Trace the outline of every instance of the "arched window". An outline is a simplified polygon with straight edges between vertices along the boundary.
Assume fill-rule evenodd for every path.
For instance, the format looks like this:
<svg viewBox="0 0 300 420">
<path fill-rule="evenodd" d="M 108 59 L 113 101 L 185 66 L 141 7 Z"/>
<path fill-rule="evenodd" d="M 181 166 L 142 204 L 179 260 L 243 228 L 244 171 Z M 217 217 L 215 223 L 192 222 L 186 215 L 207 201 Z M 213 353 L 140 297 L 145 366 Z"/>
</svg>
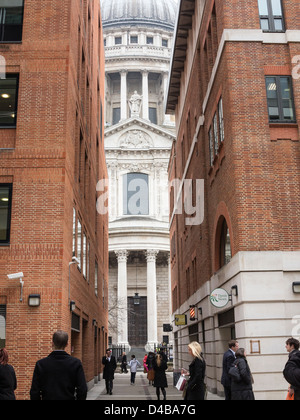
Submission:
<svg viewBox="0 0 300 420">
<path fill-rule="evenodd" d="M 220 268 L 221 268 L 229 263 L 232 257 L 231 245 L 229 229 L 225 218 L 224 217 L 221 229 L 220 242 L 220 246 L 219 250 L 220 254 L 219 259 L 220 264 Z"/>
</svg>

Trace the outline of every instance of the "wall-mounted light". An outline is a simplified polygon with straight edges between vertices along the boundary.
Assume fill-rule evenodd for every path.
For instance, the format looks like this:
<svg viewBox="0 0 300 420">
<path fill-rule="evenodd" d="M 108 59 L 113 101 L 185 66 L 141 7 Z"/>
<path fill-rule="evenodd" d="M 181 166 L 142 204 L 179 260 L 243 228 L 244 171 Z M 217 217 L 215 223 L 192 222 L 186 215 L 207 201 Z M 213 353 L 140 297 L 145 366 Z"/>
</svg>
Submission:
<svg viewBox="0 0 300 420">
<path fill-rule="evenodd" d="M 134 305 L 140 305 L 140 297 L 138 293 L 135 293 L 134 300 Z"/>
<path fill-rule="evenodd" d="M 41 302 L 41 296 L 38 294 L 31 294 L 30 296 L 29 294 L 28 301 L 28 305 L 31 307 L 39 307 Z"/>
<path fill-rule="evenodd" d="M 76 304 L 75 301 L 70 301 L 70 311 L 73 312 L 74 312 L 76 308 Z"/>
<path fill-rule="evenodd" d="M 203 315 L 203 311 L 202 307 L 199 307 L 198 310 L 199 315 L 203 316 L 201 315 Z"/>
<path fill-rule="evenodd" d="M 293 293 L 298 294 L 300 294 L 300 282 L 293 282 Z"/>
<path fill-rule="evenodd" d="M 235 285 L 231 287 L 232 296 L 233 296 L 237 297 L 238 295 L 238 287 L 239 286 Z"/>
</svg>

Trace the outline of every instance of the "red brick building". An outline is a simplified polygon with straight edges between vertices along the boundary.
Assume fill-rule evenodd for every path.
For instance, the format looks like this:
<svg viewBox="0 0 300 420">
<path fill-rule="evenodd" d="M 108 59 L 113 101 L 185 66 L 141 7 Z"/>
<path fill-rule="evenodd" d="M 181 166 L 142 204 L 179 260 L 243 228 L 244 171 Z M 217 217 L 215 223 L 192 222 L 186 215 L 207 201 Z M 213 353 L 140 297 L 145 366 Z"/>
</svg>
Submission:
<svg viewBox="0 0 300 420">
<path fill-rule="evenodd" d="M 18 381 L 17 398 L 28 399 L 34 365 L 37 360 L 48 355 L 51 350 L 51 339 L 54 331 L 61 328 L 69 333 L 70 339 L 68 351 L 83 361 L 87 381 L 91 386 L 99 377 L 102 357 L 107 344 L 108 236 L 108 219 L 96 212 L 96 185 L 98 180 L 107 178 L 103 144 L 104 51 L 99 0 L 46 0 L 42 1 L 16 0 L 9 2 L 0 0 L 1 22 L 0 54 L 2 63 L 6 63 L 6 78 L 0 80 L 0 347 L 6 346 L 10 355 L 10 363 L 15 367 Z M 19 279 L 8 279 L 7 275 L 23 272 L 23 288 Z M 31 306 L 30 295 L 38 295 L 34 303 L 39 306 Z M 74 262 L 73 257 L 78 258 L 79 266 Z"/>
<path fill-rule="evenodd" d="M 181 0 L 177 26 L 167 105 L 168 112 L 175 112 L 177 123 L 177 140 L 174 144 L 169 167 L 169 181 L 193 179 L 193 204 L 196 200 L 196 179 L 204 180 L 204 219 L 202 224 L 186 225 L 186 214 L 177 214 L 176 207 L 183 199 L 184 186 L 178 192 L 178 202 L 171 188 L 171 252 L 173 307 L 174 314 L 188 314 L 187 326 L 175 327 L 175 360 L 179 367 L 188 363 L 186 344 L 192 339 L 198 339 L 203 346 L 208 366 L 207 373 L 208 386 L 212 391 L 221 393 L 222 357 L 229 339 L 237 338 L 248 353 L 248 360 L 254 375 L 256 397 L 260 399 L 281 399 L 285 395 L 286 383 L 282 377 L 282 370 L 286 361 L 285 340 L 292 335 L 299 337 L 299 297 L 297 284 L 300 280 L 300 209 L 299 204 L 300 182 L 300 150 L 299 141 L 300 97 L 299 63 L 300 59 L 300 3 L 295 0 L 224 1 L 220 0 Z M 211 293 L 218 288 L 224 289 L 225 307 L 213 307 Z M 189 321 L 189 308 L 192 304 L 196 307 L 196 321 Z"/>
</svg>

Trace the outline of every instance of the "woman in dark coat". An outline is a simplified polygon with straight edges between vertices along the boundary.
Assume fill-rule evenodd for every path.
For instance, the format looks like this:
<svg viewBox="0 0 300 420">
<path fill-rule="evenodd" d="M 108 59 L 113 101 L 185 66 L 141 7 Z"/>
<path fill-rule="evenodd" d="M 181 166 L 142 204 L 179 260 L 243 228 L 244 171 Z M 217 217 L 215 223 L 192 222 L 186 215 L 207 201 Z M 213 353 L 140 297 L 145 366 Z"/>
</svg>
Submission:
<svg viewBox="0 0 300 420">
<path fill-rule="evenodd" d="M 8 352 L 4 349 L 0 349 L 0 400 L 14 400 L 16 399 L 14 391 L 16 390 L 17 386 L 17 382 L 15 372 L 12 366 L 8 364 Z"/>
<path fill-rule="evenodd" d="M 164 397 L 164 400 L 166 400 L 166 392 L 165 388 L 169 387 L 168 386 L 167 378 L 166 376 L 167 364 L 163 359 L 162 355 L 158 354 L 157 353 L 156 359 L 154 365 L 155 376 L 154 379 L 154 387 L 156 387 L 156 392 L 158 400 L 160 400 L 160 388 L 162 391 L 162 393 Z"/>
<path fill-rule="evenodd" d="M 231 400 L 255 400 L 252 384 L 253 384 L 253 380 L 251 372 L 248 363 L 246 359 L 246 354 L 245 349 L 241 348 L 236 352 L 236 360 L 233 365 L 238 369 L 239 374 L 239 378 L 232 376 L 231 387 Z"/>
<path fill-rule="evenodd" d="M 194 358 L 193 362 L 189 365 L 189 372 L 183 369 L 182 372 L 183 375 L 189 375 L 190 377 L 187 384 L 185 397 L 183 398 L 186 400 L 204 400 L 205 398 L 206 389 L 204 381 L 206 369 L 206 365 L 205 361 L 202 356 L 202 348 L 198 342 L 191 342 L 188 347 L 189 354 Z"/>
<path fill-rule="evenodd" d="M 148 357 L 146 362 L 148 369 L 147 377 L 149 381 L 149 385 L 152 384 L 153 384 L 155 372 L 154 373 L 155 355 L 153 352 L 149 352 Z"/>
</svg>

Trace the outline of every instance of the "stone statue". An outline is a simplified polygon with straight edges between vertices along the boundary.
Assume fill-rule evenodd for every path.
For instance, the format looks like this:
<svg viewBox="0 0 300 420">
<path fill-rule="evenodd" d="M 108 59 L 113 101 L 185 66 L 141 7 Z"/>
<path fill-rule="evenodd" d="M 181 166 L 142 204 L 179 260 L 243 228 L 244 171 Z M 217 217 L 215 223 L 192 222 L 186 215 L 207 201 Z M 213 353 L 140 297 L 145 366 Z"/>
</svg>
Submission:
<svg viewBox="0 0 300 420">
<path fill-rule="evenodd" d="M 137 93 L 137 91 L 134 91 L 134 93 L 131 97 L 129 101 L 129 105 L 131 113 L 131 118 L 135 117 L 139 117 L 140 115 L 141 108 L 142 104 L 142 96 Z"/>
</svg>

